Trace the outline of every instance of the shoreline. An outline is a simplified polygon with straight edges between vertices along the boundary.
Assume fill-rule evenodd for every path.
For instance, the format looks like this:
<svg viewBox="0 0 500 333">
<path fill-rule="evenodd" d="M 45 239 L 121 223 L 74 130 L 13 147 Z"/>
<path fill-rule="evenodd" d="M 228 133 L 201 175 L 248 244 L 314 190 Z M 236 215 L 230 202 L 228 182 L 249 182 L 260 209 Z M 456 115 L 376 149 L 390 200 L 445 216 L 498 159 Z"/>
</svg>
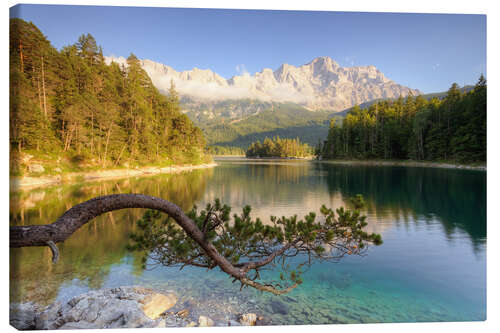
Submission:
<svg viewBox="0 0 500 333">
<path fill-rule="evenodd" d="M 314 158 L 312 157 L 250 157 L 242 156 L 230 155 L 227 155 L 223 156 L 218 156 L 213 158 L 219 158 L 217 159 L 222 160 L 232 158 L 240 158 L 244 160 L 280 160 L 284 161 L 291 160 L 314 160 Z"/>
<path fill-rule="evenodd" d="M 474 170 L 487 172 L 487 165 L 469 165 L 440 162 L 401 161 L 381 160 L 314 160 L 314 162 L 329 164 L 348 165 L 355 165 L 378 166 L 392 166 L 415 167 L 428 167 L 432 168 L 455 169 Z"/>
<path fill-rule="evenodd" d="M 133 177 L 160 174 L 176 173 L 214 167 L 218 165 L 217 163 L 213 162 L 211 163 L 207 163 L 195 165 L 175 165 L 164 167 L 156 167 L 152 166 L 133 169 L 114 169 L 94 171 L 84 172 L 74 172 L 52 176 L 30 177 L 10 177 L 10 188 L 18 190 L 21 189 L 27 189 L 68 183 L 87 182 L 97 180 L 106 180 Z"/>
<path fill-rule="evenodd" d="M 265 325 L 270 323 L 270 319 L 256 314 L 254 306 L 251 313 L 247 312 L 248 308 L 239 307 L 230 309 L 227 301 L 221 306 L 214 306 L 213 301 L 202 301 L 193 299 L 187 304 L 181 300 L 186 295 L 170 289 L 149 287 L 140 285 L 127 285 L 117 287 L 94 289 L 76 295 L 65 301 L 55 301 L 46 306 L 33 302 L 13 302 L 9 303 L 10 324 L 20 330 L 88 329 L 123 328 L 158 328 L 173 327 L 246 326 Z M 98 313 L 94 312 L 96 308 L 100 309 Z M 207 311 L 207 305 L 212 309 Z"/>
</svg>

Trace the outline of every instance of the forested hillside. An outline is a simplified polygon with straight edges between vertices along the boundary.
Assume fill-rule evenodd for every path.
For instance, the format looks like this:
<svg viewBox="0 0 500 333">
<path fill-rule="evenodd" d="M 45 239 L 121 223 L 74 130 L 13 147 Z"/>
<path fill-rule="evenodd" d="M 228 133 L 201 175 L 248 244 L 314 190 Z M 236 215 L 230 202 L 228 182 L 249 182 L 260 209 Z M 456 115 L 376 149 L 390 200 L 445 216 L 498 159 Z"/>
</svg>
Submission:
<svg viewBox="0 0 500 333">
<path fill-rule="evenodd" d="M 444 92 L 440 92 L 424 94 L 420 95 L 422 97 L 427 100 L 432 100 L 430 99 L 436 98 L 440 100 L 441 100 L 447 97 L 448 91 L 442 91 Z M 382 101 L 395 101 L 398 99 L 392 98 L 385 98 L 383 99 L 377 99 L 362 103 L 358 105 L 359 108 L 364 109 L 368 108 L 372 105 L 378 103 Z M 470 92 L 474 87 L 473 85 L 467 85 L 458 89 L 463 94 Z M 336 114 L 339 116 L 345 117 L 346 114 L 353 108 L 349 108 L 347 109 L 342 111 Z"/>
<path fill-rule="evenodd" d="M 462 94 L 457 84 L 453 84 L 444 99 L 434 98 L 428 100 L 421 96 L 404 98 L 393 101 L 388 100 L 375 103 L 365 109 L 355 107 L 349 111 L 341 125 L 332 120 L 327 138 L 317 150 L 317 154 L 326 159 L 403 159 L 458 162 L 463 163 L 486 162 L 486 98 L 487 90 L 485 78 L 481 76 L 474 89 Z"/>
<path fill-rule="evenodd" d="M 166 98 L 153 85 L 147 74 L 141 67 L 137 58 L 132 54 L 127 58 L 128 65 L 126 69 L 115 63 L 105 64 L 101 48 L 90 34 L 81 35 L 76 43 L 56 50 L 36 26 L 20 19 L 10 19 L 10 145 L 14 163 L 11 165 L 15 172 L 22 172 L 21 162 L 23 153 L 55 159 L 63 165 L 94 165 L 103 167 L 127 163 L 142 164 L 159 162 L 164 163 L 196 163 L 203 159 L 204 138 L 201 131 L 180 110 L 178 96 L 173 86 Z"/>
<path fill-rule="evenodd" d="M 301 141 L 309 144 L 313 146 L 317 144 L 319 140 L 324 138 L 328 134 L 329 119 L 336 117 L 334 113 L 323 111 L 317 111 L 313 112 L 293 103 L 274 103 L 271 107 L 256 114 L 240 120 L 222 122 L 218 121 L 199 123 L 207 140 L 207 143 L 211 146 L 228 147 L 236 147 L 246 150 L 252 142 L 262 141 L 267 137 L 271 138 L 276 136 L 293 139 L 299 137 Z"/>
</svg>

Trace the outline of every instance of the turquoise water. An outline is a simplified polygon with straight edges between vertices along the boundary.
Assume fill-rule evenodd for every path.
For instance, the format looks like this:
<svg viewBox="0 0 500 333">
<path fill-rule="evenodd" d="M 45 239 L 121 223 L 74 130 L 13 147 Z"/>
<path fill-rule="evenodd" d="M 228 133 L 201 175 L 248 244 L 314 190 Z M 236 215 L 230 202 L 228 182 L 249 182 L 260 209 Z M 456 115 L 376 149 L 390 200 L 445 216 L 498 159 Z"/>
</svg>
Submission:
<svg viewBox="0 0 500 333">
<path fill-rule="evenodd" d="M 122 192 L 138 192 L 164 197 L 188 208 L 219 198 L 239 212 L 246 203 L 252 206 L 252 215 L 267 220 L 270 215 L 304 215 L 310 211 L 317 211 L 322 204 L 333 207 L 343 205 L 353 194 L 362 194 L 367 202 L 368 230 L 383 234 L 384 245 L 371 248 L 365 257 L 350 256 L 337 263 L 316 263 L 303 275 L 304 283 L 286 296 L 275 296 L 250 289 L 241 290 L 224 273 L 191 268 L 179 269 L 162 267 L 144 271 L 140 267 L 139 258 L 124 249 L 128 232 L 134 228 L 134 221 L 142 214 L 141 210 L 122 211 L 101 218 L 79 231 L 61 247 L 61 262 L 51 266 L 49 249 L 39 248 L 11 250 L 11 279 L 16 285 L 11 291 L 11 301 L 34 301 L 40 303 L 65 300 L 89 289 L 138 284 L 176 292 L 181 297 L 175 308 L 190 308 L 192 319 L 201 314 L 210 315 L 220 326 L 244 312 L 257 312 L 272 324 L 299 324 L 450 321 L 474 321 L 486 319 L 486 173 L 478 171 L 395 167 L 342 166 L 304 161 L 250 161 L 224 158 L 216 168 L 182 175 L 172 175 L 71 186 L 10 194 L 19 203 L 11 206 L 11 224 L 47 223 L 62 213 L 67 207 L 99 194 Z"/>
</svg>

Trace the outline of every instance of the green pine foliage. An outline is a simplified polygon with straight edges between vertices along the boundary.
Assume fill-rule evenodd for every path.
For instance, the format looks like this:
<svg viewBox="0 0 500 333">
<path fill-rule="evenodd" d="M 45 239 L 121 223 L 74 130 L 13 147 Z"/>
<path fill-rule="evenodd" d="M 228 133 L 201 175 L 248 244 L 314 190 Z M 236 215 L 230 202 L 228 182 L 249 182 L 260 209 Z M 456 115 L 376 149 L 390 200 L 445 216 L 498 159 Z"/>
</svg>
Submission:
<svg viewBox="0 0 500 333">
<path fill-rule="evenodd" d="M 135 56 L 131 54 L 127 60 L 128 67 L 120 67 L 117 63 L 106 64 L 101 49 L 90 34 L 81 35 L 76 43 L 56 50 L 34 24 L 16 18 L 10 20 L 10 144 L 13 155 L 25 152 L 54 155 L 75 161 L 84 161 L 103 167 L 136 162 L 142 164 L 160 162 L 168 164 L 175 163 L 195 163 L 203 159 L 205 142 L 201 131 L 180 111 L 179 98 L 173 85 L 167 97 L 159 93 Z"/>
<path fill-rule="evenodd" d="M 231 207 L 225 205 L 218 199 L 208 204 L 205 209 L 200 211 L 195 207 L 186 215 L 196 223 L 198 229 L 203 232 L 205 240 L 211 243 L 220 255 L 227 259 L 232 265 L 248 272 L 245 279 L 239 279 L 243 286 L 249 286 L 266 291 L 265 287 L 270 287 L 274 290 L 285 290 L 302 284 L 302 273 L 315 261 L 340 261 L 344 256 L 366 254 L 369 244 L 379 245 L 383 243 L 381 235 L 364 231 L 367 225 L 366 218 L 361 212 L 365 201 L 360 194 L 351 199 L 352 209 L 341 207 L 334 210 L 322 205 L 319 217 L 312 211 L 301 220 L 296 215 L 289 217 L 270 217 L 270 222 L 263 222 L 260 218 L 252 219 L 250 206 L 245 206 L 240 214 L 234 214 L 231 220 Z M 210 269 L 217 267 L 217 263 L 171 218 L 157 211 L 148 210 L 137 223 L 138 227 L 137 232 L 131 233 L 128 249 L 132 251 L 139 251 L 144 254 L 142 262 L 144 268 L 159 265 L 174 267 L 194 266 Z M 260 275 L 260 271 L 268 270 L 269 266 L 279 266 L 279 275 L 272 277 Z M 251 266 L 264 261 L 261 265 Z"/>
<path fill-rule="evenodd" d="M 380 101 L 364 109 L 356 106 L 348 112 L 341 125 L 332 119 L 326 140 L 316 148 L 316 155 L 326 159 L 385 159 L 439 161 L 448 161 L 462 163 L 486 163 L 486 80 L 482 75 L 472 90 L 462 93 L 457 84 L 453 84 L 444 99 L 433 98 L 428 100 L 420 96 L 414 97 L 410 95 L 406 99 L 400 98 L 394 101 Z"/>
<path fill-rule="evenodd" d="M 245 155 L 245 151 L 242 148 L 238 147 L 229 146 L 209 145 L 211 146 L 207 146 L 205 150 L 208 154 L 212 155 L 216 155 L 237 156 L 241 156 Z"/>
<path fill-rule="evenodd" d="M 282 139 L 278 136 L 271 139 L 266 137 L 262 144 L 258 141 L 252 143 L 246 152 L 246 157 L 275 157 L 284 158 L 293 157 L 297 158 L 311 156 L 313 153 L 313 149 L 308 145 L 300 142 L 299 138 L 291 139 Z"/>
</svg>

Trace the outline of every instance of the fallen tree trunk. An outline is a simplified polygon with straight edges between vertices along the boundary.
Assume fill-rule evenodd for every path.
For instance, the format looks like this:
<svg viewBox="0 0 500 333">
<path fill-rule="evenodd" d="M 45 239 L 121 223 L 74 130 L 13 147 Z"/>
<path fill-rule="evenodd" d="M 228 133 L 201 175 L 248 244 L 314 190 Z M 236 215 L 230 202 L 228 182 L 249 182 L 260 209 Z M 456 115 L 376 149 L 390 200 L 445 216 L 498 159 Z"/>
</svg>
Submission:
<svg viewBox="0 0 500 333">
<path fill-rule="evenodd" d="M 189 217 L 187 217 L 180 207 L 166 200 L 156 197 L 139 194 L 115 194 L 105 196 L 97 197 L 77 205 L 67 211 L 52 224 L 42 225 L 18 226 L 10 227 L 10 247 L 16 248 L 20 247 L 41 246 L 50 246 L 56 261 L 58 256 L 58 251 L 55 244 L 64 241 L 83 225 L 98 216 L 111 211 L 129 208 L 146 208 L 160 211 L 167 214 L 176 221 L 179 226 L 186 232 L 186 234 L 196 241 L 209 257 L 213 259 L 223 271 L 239 280 L 245 276 L 245 272 L 239 268 L 234 267 L 225 257 L 221 256 L 213 245 L 209 242 L 205 241 L 203 233 Z"/>
</svg>

